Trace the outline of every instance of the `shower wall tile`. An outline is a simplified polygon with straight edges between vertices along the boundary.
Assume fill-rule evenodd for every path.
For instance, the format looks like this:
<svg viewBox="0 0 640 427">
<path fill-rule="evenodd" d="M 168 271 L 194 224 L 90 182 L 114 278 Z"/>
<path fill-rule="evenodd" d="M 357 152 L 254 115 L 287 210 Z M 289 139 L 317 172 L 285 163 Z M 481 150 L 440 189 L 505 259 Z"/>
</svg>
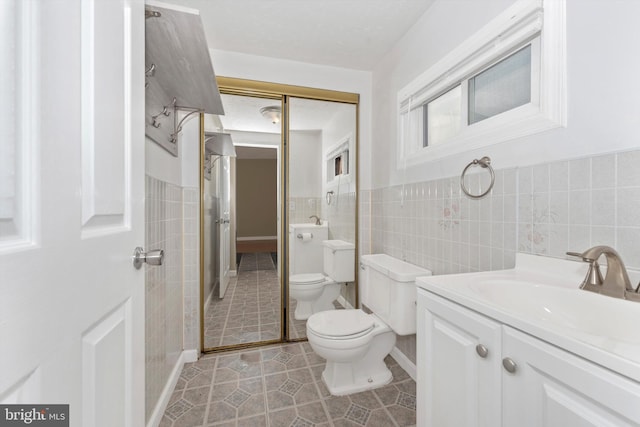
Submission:
<svg viewBox="0 0 640 427">
<path fill-rule="evenodd" d="M 540 164 L 522 168 L 496 170 L 496 183 L 488 196 L 480 200 L 470 199 L 459 192 L 459 175 L 437 180 L 360 191 L 360 253 L 384 253 L 432 270 L 434 275 L 514 268 L 515 252 L 521 252 L 566 259 L 566 251 L 582 251 L 597 244 L 615 247 L 629 268 L 640 269 L 640 167 L 640 150 Z M 405 338 L 397 344 L 410 360 L 415 360 L 415 338 Z M 474 191 L 483 191 L 487 183 L 480 175 L 474 174 L 467 178 L 467 186 Z"/>
<path fill-rule="evenodd" d="M 182 192 L 180 187 L 146 176 L 146 227 L 145 246 L 148 250 L 155 249 L 163 249 L 165 254 L 163 266 L 145 265 L 145 345 L 146 415 L 148 419 L 159 398 L 171 372 L 183 349 L 183 309 L 182 280 L 183 264 L 182 241 L 183 226 L 182 221 Z"/>
</svg>

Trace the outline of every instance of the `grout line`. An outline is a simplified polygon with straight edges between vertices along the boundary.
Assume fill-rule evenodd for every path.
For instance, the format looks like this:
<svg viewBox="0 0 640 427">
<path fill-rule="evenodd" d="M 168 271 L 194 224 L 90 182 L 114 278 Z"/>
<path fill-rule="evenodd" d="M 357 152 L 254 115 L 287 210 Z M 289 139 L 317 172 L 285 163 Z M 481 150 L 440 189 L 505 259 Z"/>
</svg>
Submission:
<svg viewBox="0 0 640 427">
<path fill-rule="evenodd" d="M 203 426 L 206 426 L 208 423 L 208 419 L 210 411 L 211 401 L 212 396 L 215 383 L 217 367 L 218 367 L 219 357 L 215 355 L 215 362 L 213 368 L 209 393 L 203 421 Z"/>
</svg>

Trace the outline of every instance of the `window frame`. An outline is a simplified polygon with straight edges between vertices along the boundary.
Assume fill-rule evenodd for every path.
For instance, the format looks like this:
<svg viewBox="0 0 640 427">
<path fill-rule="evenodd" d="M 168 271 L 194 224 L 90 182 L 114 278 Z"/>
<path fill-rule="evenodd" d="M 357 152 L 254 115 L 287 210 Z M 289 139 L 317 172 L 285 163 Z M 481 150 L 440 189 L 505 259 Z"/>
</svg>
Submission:
<svg viewBox="0 0 640 427">
<path fill-rule="evenodd" d="M 397 167 L 402 168 L 429 162 L 451 155 L 487 146 L 566 125 L 566 117 L 565 0 L 523 0 L 516 3 L 398 92 L 397 102 L 398 138 Z M 531 102 L 469 125 L 468 120 L 468 80 L 528 45 L 532 44 Z M 416 127 L 426 135 L 426 121 L 421 113 L 421 124 L 412 123 L 416 118 L 407 112 L 421 108 L 459 84 L 462 88 L 461 129 L 456 136 L 441 144 L 423 146 L 424 136 L 418 142 Z"/>
</svg>

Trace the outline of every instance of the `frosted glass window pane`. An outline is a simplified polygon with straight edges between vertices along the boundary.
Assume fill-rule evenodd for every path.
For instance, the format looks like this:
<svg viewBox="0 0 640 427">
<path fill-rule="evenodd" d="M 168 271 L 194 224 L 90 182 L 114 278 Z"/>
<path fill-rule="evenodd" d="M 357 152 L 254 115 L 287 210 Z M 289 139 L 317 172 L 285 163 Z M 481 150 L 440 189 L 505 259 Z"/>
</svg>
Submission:
<svg viewBox="0 0 640 427">
<path fill-rule="evenodd" d="M 469 125 L 525 104 L 531 102 L 531 46 L 529 45 L 479 74 L 469 80 Z"/>
<path fill-rule="evenodd" d="M 461 86 L 459 85 L 424 105 L 424 110 L 426 126 L 426 133 L 424 142 L 424 146 L 432 146 L 440 144 L 450 139 L 460 131 L 461 123 L 461 101 L 462 93 Z"/>
</svg>

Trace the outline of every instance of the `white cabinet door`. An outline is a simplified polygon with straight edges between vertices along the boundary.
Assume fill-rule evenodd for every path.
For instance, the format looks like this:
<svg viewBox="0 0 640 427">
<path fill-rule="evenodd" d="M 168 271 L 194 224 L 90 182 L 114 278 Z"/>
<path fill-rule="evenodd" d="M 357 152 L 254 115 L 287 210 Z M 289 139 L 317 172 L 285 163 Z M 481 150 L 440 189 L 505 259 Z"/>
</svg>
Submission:
<svg viewBox="0 0 640 427">
<path fill-rule="evenodd" d="M 608 370 L 509 327 L 504 325 L 503 344 L 503 356 L 511 358 L 517 365 L 515 373 L 503 373 L 503 394 L 504 426 L 534 427 L 575 427 L 636 426 L 640 425 L 640 384 L 612 372 Z"/>
<path fill-rule="evenodd" d="M 500 402 L 500 377 L 501 325 L 495 322 L 423 290 L 419 290 L 418 309 L 417 365 L 418 369 L 417 412 L 417 425 L 439 427 L 464 427 L 479 426 L 493 427 L 501 425 Z M 487 354 L 482 357 L 477 349 L 478 345 L 484 346 Z"/>
<path fill-rule="evenodd" d="M 0 93 L 4 94 L 0 112 L 0 402 L 35 405 L 70 404 L 70 426 L 143 426 L 144 420 L 144 271 L 132 266 L 133 248 L 144 243 L 144 3 L 140 0 L 4 0 L 0 2 Z"/>
</svg>

